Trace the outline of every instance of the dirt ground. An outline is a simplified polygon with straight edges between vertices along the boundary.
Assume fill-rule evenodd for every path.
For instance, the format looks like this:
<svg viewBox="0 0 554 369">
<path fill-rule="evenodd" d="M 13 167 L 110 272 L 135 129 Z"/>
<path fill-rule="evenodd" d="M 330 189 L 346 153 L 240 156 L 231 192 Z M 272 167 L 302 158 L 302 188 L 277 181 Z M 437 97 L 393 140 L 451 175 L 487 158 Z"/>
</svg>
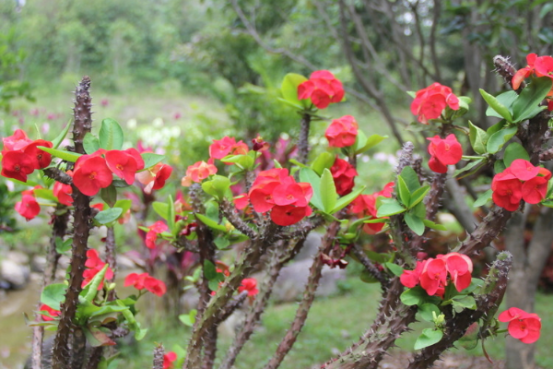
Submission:
<svg viewBox="0 0 554 369">
<path fill-rule="evenodd" d="M 504 361 L 495 361 L 491 364 L 485 357 L 475 357 L 453 354 L 455 353 L 447 353 L 442 356 L 441 360 L 436 362 L 432 368 L 437 369 L 505 369 Z M 411 357 L 411 353 L 396 351 L 392 355 L 384 358 L 379 367 L 379 369 L 405 369 L 408 365 L 409 360 Z"/>
</svg>

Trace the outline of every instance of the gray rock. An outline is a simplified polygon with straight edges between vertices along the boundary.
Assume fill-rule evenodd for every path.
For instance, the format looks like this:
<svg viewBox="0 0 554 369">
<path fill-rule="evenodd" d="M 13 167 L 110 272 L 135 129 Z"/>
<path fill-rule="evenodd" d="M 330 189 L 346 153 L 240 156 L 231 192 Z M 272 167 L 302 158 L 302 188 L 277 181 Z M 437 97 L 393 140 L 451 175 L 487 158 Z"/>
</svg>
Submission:
<svg viewBox="0 0 554 369">
<path fill-rule="evenodd" d="M 277 302 L 291 302 L 296 300 L 303 292 L 309 276 L 309 270 L 313 260 L 310 259 L 300 261 L 291 263 L 283 268 L 276 282 L 272 296 Z M 345 279 L 346 275 L 346 271 L 338 268 L 332 269 L 324 265 L 322 272 L 322 276 L 315 296 L 327 296 L 338 292 L 337 283 L 338 280 Z"/>
<path fill-rule="evenodd" d="M 44 272 L 46 266 L 47 260 L 46 262 L 46 257 L 37 255 L 35 255 L 32 260 L 31 263 L 31 267 L 32 271 L 37 272 Z"/>
<path fill-rule="evenodd" d="M 311 232 L 306 239 L 302 248 L 293 260 L 298 261 L 309 259 L 313 259 L 313 258 L 321 244 L 321 239 L 323 235 L 319 233 L 315 232 Z"/>
<path fill-rule="evenodd" d="M 30 268 L 25 265 L 21 265 L 9 259 L 5 259 L 0 262 L 0 279 L 8 283 L 12 289 L 20 289 L 24 287 L 29 280 L 30 274 Z"/>
<path fill-rule="evenodd" d="M 29 264 L 29 256 L 24 253 L 16 251 L 9 251 L 6 256 L 6 259 L 10 260 L 16 263 L 21 265 L 25 265 Z"/>
</svg>

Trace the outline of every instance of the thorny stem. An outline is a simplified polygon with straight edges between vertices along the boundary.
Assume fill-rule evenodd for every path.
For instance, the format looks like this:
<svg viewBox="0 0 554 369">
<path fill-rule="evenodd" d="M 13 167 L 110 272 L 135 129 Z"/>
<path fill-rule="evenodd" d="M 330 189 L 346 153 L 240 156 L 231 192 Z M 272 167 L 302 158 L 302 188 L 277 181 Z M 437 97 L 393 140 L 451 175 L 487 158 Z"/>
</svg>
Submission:
<svg viewBox="0 0 554 369">
<path fill-rule="evenodd" d="M 55 279 L 58 261 L 61 255 L 56 250 L 56 240 L 59 236 L 62 240 L 66 233 L 70 212 L 68 208 L 62 204 L 58 204 L 52 216 L 52 223 L 53 231 L 50 239 L 46 266 L 44 273 L 44 278 L 42 288 L 52 283 Z M 44 326 L 33 327 L 33 344 L 32 367 L 34 369 L 41 369 L 42 365 L 42 345 L 44 333 Z M 42 320 L 42 316 L 37 312 L 35 318 L 38 322 Z M 37 311 L 40 307 L 42 303 L 38 302 Z"/>
<path fill-rule="evenodd" d="M 298 161 L 303 164 L 306 164 L 308 156 L 309 148 L 309 134 L 311 118 L 310 114 L 306 113 L 302 113 L 302 118 L 300 124 L 300 129 L 298 141 Z"/>
<path fill-rule="evenodd" d="M 310 274 L 304 290 L 303 298 L 297 310 L 296 315 L 288 331 L 281 341 L 274 355 L 264 368 L 267 369 L 276 369 L 291 349 L 303 327 L 308 315 L 310 309 L 315 297 L 315 293 L 322 275 L 322 269 L 324 265 L 322 255 L 328 255 L 335 243 L 335 239 L 340 229 L 340 222 L 334 221 L 328 228 L 327 232 L 310 268 Z"/>
<path fill-rule="evenodd" d="M 107 233 L 105 247 L 106 261 L 113 272 L 113 277 L 109 280 L 107 280 L 108 283 L 112 283 L 116 280 L 117 266 L 115 250 L 115 237 L 114 228 L 115 227 L 111 226 L 107 228 Z M 115 289 L 111 289 L 108 293 L 107 301 L 111 301 L 115 300 Z"/>
<path fill-rule="evenodd" d="M 367 272 L 372 276 L 379 281 L 384 292 L 387 289 L 390 282 L 388 278 L 381 272 L 377 268 L 364 252 L 359 244 L 353 244 L 351 250 L 352 252 L 364 267 Z"/>
<path fill-rule="evenodd" d="M 70 336 L 75 339 L 83 334 L 77 334 L 73 321 L 77 308 L 78 298 L 82 288 L 84 266 L 86 260 L 87 242 L 89 234 L 89 224 L 91 215 L 90 198 L 80 192 L 76 186 L 72 185 L 74 205 L 74 232 L 72 246 L 72 253 L 70 277 L 65 299 L 61 306 L 61 315 L 55 340 L 52 358 L 52 369 L 70 369 L 72 357 L 76 357 L 73 352 L 77 347 L 69 348 Z M 84 136 L 90 131 L 92 119 L 91 115 L 90 78 L 84 77 L 77 87 L 75 94 L 76 96 L 74 112 L 74 119 L 73 138 L 76 153 L 85 154 L 83 143 Z"/>
<path fill-rule="evenodd" d="M 61 169 L 50 167 L 52 168 L 48 168 L 44 169 L 44 174 L 50 178 L 54 179 L 59 182 L 68 185 L 72 184 L 72 177 L 69 175 L 60 170 Z"/>
<path fill-rule="evenodd" d="M 152 369 L 163 369 L 164 365 L 164 350 L 165 352 L 163 345 L 159 344 L 154 350 L 153 355 L 153 364 Z"/>
</svg>

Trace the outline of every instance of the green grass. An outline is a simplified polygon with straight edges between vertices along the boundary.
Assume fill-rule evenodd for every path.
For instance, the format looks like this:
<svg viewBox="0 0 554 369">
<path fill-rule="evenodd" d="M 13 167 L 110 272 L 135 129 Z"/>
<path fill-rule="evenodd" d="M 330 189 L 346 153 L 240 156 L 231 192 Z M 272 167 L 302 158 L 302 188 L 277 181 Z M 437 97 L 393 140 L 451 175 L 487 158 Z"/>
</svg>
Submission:
<svg viewBox="0 0 554 369">
<path fill-rule="evenodd" d="M 371 324 L 375 316 L 380 296 L 379 288 L 376 284 L 368 285 L 352 277 L 341 284 L 346 292 L 330 297 L 317 299 L 314 303 L 305 326 L 293 348 L 280 368 L 287 369 L 308 368 L 313 365 L 324 362 L 334 356 L 332 351 L 341 351 L 350 346 Z M 297 307 L 296 302 L 270 306 L 263 316 L 261 327 L 246 345 L 237 360 L 236 368 L 243 369 L 261 368 L 269 360 L 293 318 Z M 163 322 L 157 322 L 152 327 L 146 337 L 137 347 L 124 349 L 124 355 L 130 355 L 125 361 L 132 360 L 133 364 L 130 368 L 145 368 L 151 361 L 151 351 L 155 342 L 162 342 L 169 351 L 175 343 L 184 346 L 191 330 L 183 325 L 168 324 Z M 552 295 L 537 294 L 537 313 L 542 317 L 543 327 L 541 337 L 537 343 L 536 362 L 543 368 L 552 367 Z M 503 337 L 486 340 L 486 347 L 489 354 L 493 359 L 504 359 L 504 341 Z M 411 351 L 415 339 L 423 326 L 421 323 L 415 323 L 413 332 L 405 336 L 397 342 L 401 349 Z M 218 363 L 234 337 L 222 336 L 220 340 L 220 346 L 218 352 Z M 482 356 L 480 346 L 472 351 L 456 350 L 460 354 Z"/>
</svg>

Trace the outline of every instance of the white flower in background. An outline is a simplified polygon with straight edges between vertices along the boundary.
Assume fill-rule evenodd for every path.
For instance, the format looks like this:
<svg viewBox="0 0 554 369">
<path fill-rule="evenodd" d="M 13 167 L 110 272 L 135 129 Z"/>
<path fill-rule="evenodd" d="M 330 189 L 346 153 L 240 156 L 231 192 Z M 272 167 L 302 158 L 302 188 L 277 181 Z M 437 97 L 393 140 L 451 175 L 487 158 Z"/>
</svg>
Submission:
<svg viewBox="0 0 554 369">
<path fill-rule="evenodd" d="M 131 119 L 127 121 L 127 127 L 130 129 L 135 129 L 137 126 L 137 120 L 135 119 Z"/>
<path fill-rule="evenodd" d="M 152 126 L 156 128 L 161 128 L 164 124 L 163 119 L 161 118 L 155 118 L 152 123 Z"/>
</svg>

